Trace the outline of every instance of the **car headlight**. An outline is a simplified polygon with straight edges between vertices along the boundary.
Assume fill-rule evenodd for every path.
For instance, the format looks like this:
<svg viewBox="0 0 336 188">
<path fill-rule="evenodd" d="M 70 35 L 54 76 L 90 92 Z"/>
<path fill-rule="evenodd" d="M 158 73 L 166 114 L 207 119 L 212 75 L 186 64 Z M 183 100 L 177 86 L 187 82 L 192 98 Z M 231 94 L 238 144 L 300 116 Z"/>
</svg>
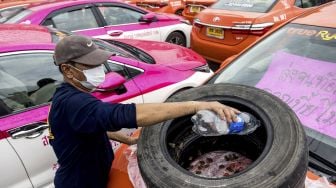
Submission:
<svg viewBox="0 0 336 188">
<path fill-rule="evenodd" d="M 210 73 L 211 71 L 211 70 L 208 65 L 207 63 L 206 65 L 205 65 L 198 67 L 197 67 L 192 70 L 196 71 Z"/>
</svg>

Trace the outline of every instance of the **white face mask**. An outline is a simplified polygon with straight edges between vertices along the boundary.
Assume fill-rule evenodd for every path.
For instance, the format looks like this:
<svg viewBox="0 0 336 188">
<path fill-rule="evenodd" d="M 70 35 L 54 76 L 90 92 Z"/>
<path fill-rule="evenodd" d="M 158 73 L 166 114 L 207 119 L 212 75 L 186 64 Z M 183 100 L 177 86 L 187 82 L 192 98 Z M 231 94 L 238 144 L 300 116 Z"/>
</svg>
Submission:
<svg viewBox="0 0 336 188">
<path fill-rule="evenodd" d="M 83 86 L 91 90 L 95 89 L 98 86 L 103 82 L 104 82 L 105 78 L 104 66 L 102 65 L 99 66 L 91 69 L 84 70 L 82 71 L 86 78 L 86 81 L 79 81 Z M 76 68 L 77 67 L 73 67 L 75 68 L 78 70 L 80 70 Z"/>
</svg>

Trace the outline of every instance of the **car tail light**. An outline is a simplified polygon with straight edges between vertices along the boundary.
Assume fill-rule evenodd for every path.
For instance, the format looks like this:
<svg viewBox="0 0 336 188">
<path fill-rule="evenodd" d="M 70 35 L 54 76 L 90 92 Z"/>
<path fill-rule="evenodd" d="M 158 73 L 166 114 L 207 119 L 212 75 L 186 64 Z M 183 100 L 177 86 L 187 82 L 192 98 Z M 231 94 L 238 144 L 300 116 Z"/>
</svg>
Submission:
<svg viewBox="0 0 336 188">
<path fill-rule="evenodd" d="M 264 34 L 271 29 L 271 27 L 275 24 L 271 22 L 267 22 L 269 23 L 253 24 L 237 24 L 232 27 L 232 33 L 235 34 L 250 34 L 260 36 Z"/>
<path fill-rule="evenodd" d="M 199 67 L 194 68 L 193 70 L 196 71 L 210 73 L 211 71 L 211 70 L 208 65 L 208 64 L 204 65 L 203 65 Z"/>
</svg>

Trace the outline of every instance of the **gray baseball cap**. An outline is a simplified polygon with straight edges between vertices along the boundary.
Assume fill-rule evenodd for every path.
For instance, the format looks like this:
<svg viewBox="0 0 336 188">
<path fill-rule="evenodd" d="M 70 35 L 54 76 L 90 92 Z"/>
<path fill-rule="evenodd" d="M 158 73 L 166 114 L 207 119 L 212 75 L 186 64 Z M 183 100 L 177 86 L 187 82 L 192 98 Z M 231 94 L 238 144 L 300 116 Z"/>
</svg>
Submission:
<svg viewBox="0 0 336 188">
<path fill-rule="evenodd" d="M 70 61 L 88 65 L 99 65 L 103 63 L 109 59 L 115 53 L 101 49 L 96 46 L 90 37 L 74 35 L 71 36 L 66 36 L 56 44 L 54 55 L 55 64 L 58 65 L 69 62 Z"/>
</svg>

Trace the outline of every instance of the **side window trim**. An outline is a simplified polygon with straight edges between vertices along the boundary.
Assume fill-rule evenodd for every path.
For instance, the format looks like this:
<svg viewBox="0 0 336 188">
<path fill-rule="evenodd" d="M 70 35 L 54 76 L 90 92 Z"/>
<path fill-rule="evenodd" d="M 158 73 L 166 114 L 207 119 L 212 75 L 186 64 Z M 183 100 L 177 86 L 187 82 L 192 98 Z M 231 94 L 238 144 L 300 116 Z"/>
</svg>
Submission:
<svg viewBox="0 0 336 188">
<path fill-rule="evenodd" d="M 54 22 L 51 18 L 47 18 L 49 19 L 45 19 L 42 23 L 43 27 L 44 26 L 52 25 L 53 28 L 56 28 L 56 26 Z M 48 22 L 51 24 L 44 24 Z"/>
<path fill-rule="evenodd" d="M 132 79 L 137 76 L 144 73 L 145 72 L 144 70 L 137 67 L 136 67 L 129 65 L 117 62 L 118 61 L 109 60 L 106 62 L 119 65 L 125 67 L 124 71 L 126 72 L 130 80 L 131 79 Z M 140 73 L 136 75 L 132 75 L 129 71 L 128 69 L 133 69 L 140 72 Z M 108 64 L 107 65 L 109 72 L 113 72 L 113 70 L 111 70 Z"/>
<path fill-rule="evenodd" d="M 12 55 L 23 54 L 28 54 L 41 53 L 50 54 L 54 54 L 54 51 L 52 50 L 26 50 L 28 51 L 11 52 L 0 54 L 0 57 Z"/>
<path fill-rule="evenodd" d="M 94 6 L 98 8 L 98 7 L 102 6 L 111 7 L 119 7 L 128 9 L 138 12 L 142 14 L 146 14 L 147 12 L 144 10 L 140 9 L 137 7 L 130 6 L 126 4 L 116 3 L 94 3 Z"/>
</svg>

